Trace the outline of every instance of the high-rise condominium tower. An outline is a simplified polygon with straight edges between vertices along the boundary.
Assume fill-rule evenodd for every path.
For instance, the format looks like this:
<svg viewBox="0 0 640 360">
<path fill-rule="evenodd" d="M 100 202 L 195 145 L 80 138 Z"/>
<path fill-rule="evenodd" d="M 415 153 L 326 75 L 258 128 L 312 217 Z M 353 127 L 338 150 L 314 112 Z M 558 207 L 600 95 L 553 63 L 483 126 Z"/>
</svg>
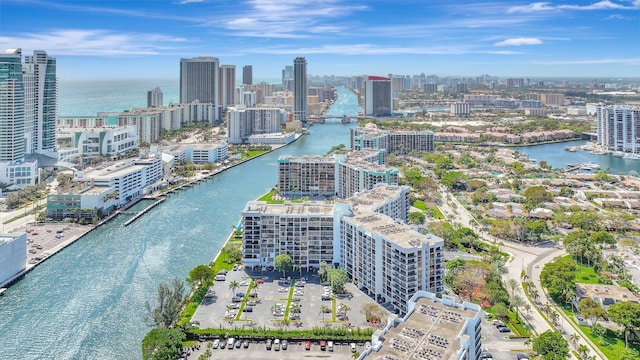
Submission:
<svg viewBox="0 0 640 360">
<path fill-rule="evenodd" d="M 305 57 L 296 57 L 294 60 L 294 115 L 296 120 L 306 122 L 307 118 L 307 63 Z"/>
<path fill-rule="evenodd" d="M 391 79 L 386 77 L 376 76 L 368 76 L 364 83 L 365 95 L 365 115 L 370 116 L 388 116 L 392 115 L 393 109 L 393 105 Z"/>
<path fill-rule="evenodd" d="M 0 55 L 0 162 L 14 162 L 23 160 L 25 155 L 25 143 L 24 139 L 25 123 L 25 89 L 22 68 L 22 54 L 21 49 L 10 49 Z"/>
<path fill-rule="evenodd" d="M 48 56 L 46 52 L 41 50 L 35 50 L 32 56 L 25 56 L 25 63 L 23 67 L 23 77 L 25 84 L 25 150 L 27 154 L 36 153 L 51 155 L 56 149 L 55 137 L 57 106 L 57 98 L 56 59 Z"/>
<path fill-rule="evenodd" d="M 247 85 L 252 85 L 253 83 L 253 78 L 252 65 L 246 65 L 244 66 L 243 67 L 243 80 L 242 84 Z"/>
<path fill-rule="evenodd" d="M 147 92 L 147 107 L 161 107 L 163 104 L 163 94 L 162 90 L 158 87 L 151 89 Z"/>
<path fill-rule="evenodd" d="M 202 103 L 213 103 L 217 109 L 220 105 L 218 95 L 220 83 L 219 74 L 219 62 L 218 58 L 212 57 L 197 57 L 189 59 L 182 58 L 180 62 L 180 103 L 189 103 L 196 100 Z"/>
<path fill-rule="evenodd" d="M 225 109 L 230 106 L 235 105 L 235 93 L 236 65 L 221 65 L 220 68 L 220 105 Z"/>
</svg>

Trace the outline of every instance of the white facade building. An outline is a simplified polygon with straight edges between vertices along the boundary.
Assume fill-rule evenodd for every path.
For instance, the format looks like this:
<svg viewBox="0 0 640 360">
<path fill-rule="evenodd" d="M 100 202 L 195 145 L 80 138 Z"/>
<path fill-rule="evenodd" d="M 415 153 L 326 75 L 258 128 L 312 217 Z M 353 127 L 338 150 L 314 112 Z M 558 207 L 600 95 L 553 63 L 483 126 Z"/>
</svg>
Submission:
<svg viewBox="0 0 640 360">
<path fill-rule="evenodd" d="M 635 106 L 617 105 L 612 106 L 598 106 L 597 111 L 597 126 L 598 144 L 611 151 L 634 154 L 640 154 L 640 107 Z"/>
<path fill-rule="evenodd" d="M 282 124 L 286 120 L 284 110 L 277 108 L 247 108 L 241 105 L 227 108 L 227 122 L 229 142 L 232 144 L 241 144 L 246 142 L 251 135 L 258 134 L 267 134 L 280 133 Z"/>
<path fill-rule="evenodd" d="M 448 296 L 437 297 L 435 293 L 420 291 L 415 293 L 408 302 L 407 312 L 403 317 L 389 318 L 387 325 L 383 330 L 372 335 L 372 346 L 364 351 L 358 359 L 377 360 L 391 359 L 406 360 L 419 358 L 428 359 L 455 360 L 480 360 L 482 355 L 481 322 L 483 313 L 479 305 L 467 302 L 458 303 L 452 298 Z"/>
<path fill-rule="evenodd" d="M 106 156 L 111 158 L 115 158 L 129 151 L 137 150 L 138 146 L 138 135 L 135 126 L 127 126 L 125 127 L 79 128 L 59 128 L 57 132 L 57 143 L 59 151 L 59 160 L 72 161 L 74 157 L 93 158 L 100 156 Z"/>
<path fill-rule="evenodd" d="M 113 187 L 118 193 L 117 206 L 123 205 L 146 194 L 146 188 L 162 178 L 163 176 L 162 158 L 156 156 L 145 159 L 130 159 L 124 160 L 103 168 L 89 169 L 85 171 L 76 171 L 74 174 L 74 181 L 85 182 L 89 182 L 96 186 L 107 187 Z"/>
<path fill-rule="evenodd" d="M 14 278 L 22 273 L 26 269 L 27 246 L 27 238 L 26 233 L 13 233 L 9 234 L 0 234 L 0 287 L 3 287 Z"/>
<path fill-rule="evenodd" d="M 196 164 L 200 164 L 218 162 L 222 161 L 228 158 L 228 142 L 224 140 L 218 143 L 200 144 L 183 144 L 171 146 L 161 147 L 160 152 L 172 155 L 175 159 L 192 162 Z"/>
</svg>

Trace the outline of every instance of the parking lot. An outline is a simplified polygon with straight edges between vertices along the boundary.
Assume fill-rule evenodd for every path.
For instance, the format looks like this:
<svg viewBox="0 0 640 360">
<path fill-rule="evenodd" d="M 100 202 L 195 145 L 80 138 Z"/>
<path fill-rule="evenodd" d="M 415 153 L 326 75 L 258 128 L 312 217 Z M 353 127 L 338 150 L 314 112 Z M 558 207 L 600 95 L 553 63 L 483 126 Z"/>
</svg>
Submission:
<svg viewBox="0 0 640 360">
<path fill-rule="evenodd" d="M 321 350 L 318 341 L 312 342 L 310 350 L 305 350 L 305 346 L 304 342 L 290 342 L 286 350 L 282 350 L 276 351 L 272 346 L 272 350 L 267 350 L 265 341 L 259 342 L 251 342 L 248 348 L 240 347 L 229 350 L 229 348 L 221 349 L 222 348 L 212 349 L 212 359 L 236 359 L 240 358 L 247 359 L 267 359 L 271 358 L 284 359 L 316 358 L 347 359 L 352 359 L 352 353 L 349 343 L 334 343 L 333 351 L 325 350 Z M 207 346 L 207 342 L 201 342 L 199 350 L 192 351 L 188 358 L 191 359 L 197 359 L 201 354 L 205 352 Z M 365 343 L 356 343 L 356 351 L 361 353 L 365 350 Z"/>
<path fill-rule="evenodd" d="M 227 272 L 224 281 L 215 281 L 211 290 L 215 291 L 216 297 L 202 302 L 191 320 L 199 322 L 201 328 L 213 328 L 226 327 L 231 328 L 256 326 L 274 329 L 284 327 L 303 329 L 326 326 L 341 327 L 370 327 L 361 311 L 362 305 L 375 302 L 348 282 L 345 286 L 349 296 L 336 296 L 336 319 L 332 318 L 333 302 L 326 294 L 331 294 L 328 286 L 321 284 L 319 276 L 315 273 L 289 274 L 285 279 L 279 271 L 252 271 L 238 270 Z M 237 315 L 242 297 L 251 295 L 257 295 L 248 299 L 247 308 L 251 308 L 250 312 L 243 312 L 239 318 Z M 283 323 L 290 294 L 292 299 L 289 311 L 288 322 Z M 255 279 L 257 286 L 249 295 L 248 290 L 251 279 Z M 233 290 L 228 286 L 234 281 L 241 285 Z M 295 286 L 301 276 L 304 280 Z M 294 290 L 289 294 L 293 284 Z"/>
</svg>

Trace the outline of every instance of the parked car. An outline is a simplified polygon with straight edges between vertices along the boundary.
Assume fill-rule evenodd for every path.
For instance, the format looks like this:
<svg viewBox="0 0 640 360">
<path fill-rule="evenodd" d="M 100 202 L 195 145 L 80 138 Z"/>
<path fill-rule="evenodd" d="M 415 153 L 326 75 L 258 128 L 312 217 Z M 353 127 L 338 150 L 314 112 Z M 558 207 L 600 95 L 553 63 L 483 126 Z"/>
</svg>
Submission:
<svg viewBox="0 0 640 360">
<path fill-rule="evenodd" d="M 233 350 L 235 341 L 235 338 L 228 338 L 227 343 L 227 349 L 232 350 Z"/>
<path fill-rule="evenodd" d="M 327 347 L 328 351 L 332 352 L 334 349 L 334 345 L 333 341 L 328 341 L 327 343 Z"/>
<path fill-rule="evenodd" d="M 221 275 L 216 275 L 214 279 L 217 281 L 225 281 L 227 276 L 219 274 Z"/>
<path fill-rule="evenodd" d="M 223 269 L 219 271 L 218 274 L 219 275 L 227 275 L 228 271 L 225 269 Z"/>
<path fill-rule="evenodd" d="M 280 341 L 279 339 L 275 339 L 273 342 L 273 347 L 275 351 L 279 351 L 280 349 Z"/>
<path fill-rule="evenodd" d="M 332 298 L 332 296 L 328 294 L 322 294 L 321 296 L 321 300 L 324 301 L 333 299 Z"/>
<path fill-rule="evenodd" d="M 287 350 L 288 345 L 288 341 L 286 340 L 282 340 L 281 345 L 282 350 Z"/>
<path fill-rule="evenodd" d="M 505 326 L 499 326 L 497 327 L 499 332 L 504 333 L 512 331 L 507 327 Z"/>
<path fill-rule="evenodd" d="M 355 353 L 356 351 L 356 344 L 352 342 L 351 344 L 350 342 L 350 349 L 352 353 Z"/>
<path fill-rule="evenodd" d="M 242 340 L 240 339 L 236 339 L 235 342 L 235 346 L 236 348 L 240 348 L 242 344 Z"/>
<path fill-rule="evenodd" d="M 267 339 L 266 342 L 266 350 L 271 350 L 272 348 L 272 341 L 271 339 Z"/>
<path fill-rule="evenodd" d="M 256 282 L 258 284 L 263 284 L 264 282 L 264 280 L 262 279 L 257 279 Z"/>
<path fill-rule="evenodd" d="M 524 353 L 518 353 L 516 356 L 518 360 L 529 360 L 528 356 Z"/>
<path fill-rule="evenodd" d="M 249 306 L 245 306 L 243 309 L 243 312 L 253 312 L 253 308 Z"/>
<path fill-rule="evenodd" d="M 220 341 L 219 339 L 215 339 L 212 344 L 212 348 L 217 350 L 220 345 Z"/>
<path fill-rule="evenodd" d="M 221 349 L 225 349 L 226 347 L 227 342 L 225 340 L 221 340 L 223 341 L 220 341 L 219 348 Z"/>
<path fill-rule="evenodd" d="M 326 342 L 325 340 L 321 340 L 320 343 L 320 347 L 322 351 L 325 351 L 326 349 Z"/>
<path fill-rule="evenodd" d="M 311 348 L 311 342 L 310 340 L 306 340 L 305 343 L 305 350 L 310 350 Z"/>
<path fill-rule="evenodd" d="M 243 346 L 244 348 L 248 348 L 250 343 L 251 342 L 247 339 L 246 338 L 243 342 Z"/>
</svg>

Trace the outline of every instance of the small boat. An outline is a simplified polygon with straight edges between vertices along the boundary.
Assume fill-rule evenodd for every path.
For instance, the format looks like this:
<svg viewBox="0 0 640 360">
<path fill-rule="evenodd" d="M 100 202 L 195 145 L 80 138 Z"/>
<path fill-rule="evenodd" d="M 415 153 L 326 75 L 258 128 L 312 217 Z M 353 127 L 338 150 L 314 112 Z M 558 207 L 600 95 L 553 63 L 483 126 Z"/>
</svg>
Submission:
<svg viewBox="0 0 640 360">
<path fill-rule="evenodd" d="M 2 296 L 5 292 L 7 289 L 5 288 L 0 288 L 0 296 Z"/>
</svg>

